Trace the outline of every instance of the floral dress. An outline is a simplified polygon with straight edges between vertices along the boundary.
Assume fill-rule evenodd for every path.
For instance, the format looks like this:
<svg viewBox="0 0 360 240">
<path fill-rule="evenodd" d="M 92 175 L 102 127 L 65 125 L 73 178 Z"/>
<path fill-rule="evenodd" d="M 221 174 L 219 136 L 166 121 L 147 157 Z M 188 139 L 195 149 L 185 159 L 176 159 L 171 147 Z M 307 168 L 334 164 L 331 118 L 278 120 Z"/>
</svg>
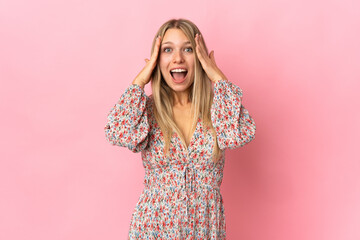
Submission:
<svg viewBox="0 0 360 240">
<path fill-rule="evenodd" d="M 174 240 L 203 239 L 226 239 L 225 213 L 220 188 L 222 182 L 225 159 L 225 151 L 223 151 L 220 160 L 215 164 L 211 158 L 214 144 L 214 137 L 199 117 L 195 131 L 187 148 L 183 145 L 175 130 L 171 138 L 169 158 L 163 152 L 164 142 L 163 135 L 153 115 L 153 101 L 152 96 L 147 96 L 142 88 L 135 84 L 131 84 L 125 91 L 107 116 L 107 122 L 104 129 L 107 141 L 113 145 L 126 147 L 133 152 L 141 152 L 143 167 L 145 168 L 144 187 L 132 215 L 129 228 L 128 239 L 170 239 Z M 211 107 L 211 120 L 216 133 L 217 140 L 220 150 L 231 149 L 243 146 L 255 138 L 256 124 L 242 103 L 242 91 L 239 87 L 227 80 L 219 80 L 213 84 L 214 94 L 213 103 Z"/>
</svg>

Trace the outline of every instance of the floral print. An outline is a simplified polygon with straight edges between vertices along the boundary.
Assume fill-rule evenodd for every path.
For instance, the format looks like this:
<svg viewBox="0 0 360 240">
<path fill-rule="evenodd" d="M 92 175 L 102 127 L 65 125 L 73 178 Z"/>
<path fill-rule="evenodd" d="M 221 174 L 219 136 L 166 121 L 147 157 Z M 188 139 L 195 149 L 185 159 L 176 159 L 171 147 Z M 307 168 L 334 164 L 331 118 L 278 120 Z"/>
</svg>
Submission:
<svg viewBox="0 0 360 240">
<path fill-rule="evenodd" d="M 220 186 L 222 182 L 225 159 L 225 151 L 223 151 L 220 160 L 215 164 L 211 158 L 214 144 L 214 137 L 199 117 L 195 131 L 187 148 L 183 145 L 175 130 L 171 138 L 169 158 L 163 154 L 164 141 L 163 136 L 153 114 L 152 108 L 153 104 L 152 96 L 147 96 L 142 88 L 135 84 L 131 84 L 125 91 L 107 116 L 107 122 L 104 129 L 107 141 L 113 145 L 125 147 L 134 152 L 141 152 L 143 165 L 145 169 L 144 186 L 131 218 L 129 229 L 128 239 L 170 239 L 174 240 L 205 239 L 226 239 L 226 228 L 224 203 L 220 191 Z M 255 138 L 256 124 L 242 103 L 242 91 L 239 87 L 227 80 L 220 80 L 214 83 L 214 97 L 211 109 L 211 120 L 216 132 L 216 136 L 220 150 L 231 149 L 243 146 Z"/>
</svg>

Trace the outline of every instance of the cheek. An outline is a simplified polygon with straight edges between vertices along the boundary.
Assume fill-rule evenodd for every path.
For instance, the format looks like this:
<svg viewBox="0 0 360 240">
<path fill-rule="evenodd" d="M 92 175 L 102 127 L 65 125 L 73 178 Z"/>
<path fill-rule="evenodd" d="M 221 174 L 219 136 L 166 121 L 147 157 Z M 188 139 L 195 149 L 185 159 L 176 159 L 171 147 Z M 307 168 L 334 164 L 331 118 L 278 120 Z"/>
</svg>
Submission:
<svg viewBox="0 0 360 240">
<path fill-rule="evenodd" d="M 164 70 L 165 72 L 166 66 L 162 60 L 160 60 L 159 63 L 160 70 L 163 72 Z"/>
<path fill-rule="evenodd" d="M 167 67 L 169 64 L 169 57 L 164 56 L 160 56 L 159 63 L 161 69 L 163 69 L 167 68 Z"/>
<path fill-rule="evenodd" d="M 193 70 L 195 67 L 195 58 L 193 57 L 189 57 L 187 60 L 187 61 L 189 65 L 189 68 L 190 66 Z"/>
</svg>

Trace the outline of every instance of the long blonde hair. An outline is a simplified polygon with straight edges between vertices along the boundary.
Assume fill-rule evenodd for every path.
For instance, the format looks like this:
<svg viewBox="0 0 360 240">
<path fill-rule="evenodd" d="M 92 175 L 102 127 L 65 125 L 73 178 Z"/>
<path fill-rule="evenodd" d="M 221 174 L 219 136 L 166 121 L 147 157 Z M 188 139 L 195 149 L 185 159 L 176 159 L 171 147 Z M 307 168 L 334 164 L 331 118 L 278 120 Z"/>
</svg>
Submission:
<svg viewBox="0 0 360 240">
<path fill-rule="evenodd" d="M 161 26 L 155 36 L 152 44 L 151 53 L 153 53 L 157 35 L 163 37 L 168 29 L 172 29 L 174 28 L 182 30 L 189 40 L 194 50 L 195 58 L 194 82 L 190 87 L 190 92 L 189 97 L 192 103 L 191 106 L 191 112 L 194 116 L 191 129 L 194 131 L 199 117 L 203 120 L 203 124 L 210 129 L 214 139 L 214 145 L 212 158 L 216 164 L 221 156 L 221 151 L 218 146 L 215 131 L 211 121 L 210 111 L 214 95 L 211 82 L 202 67 L 195 50 L 196 46 L 195 39 L 195 34 L 202 34 L 195 24 L 188 20 L 180 18 L 181 19 L 170 19 Z M 159 64 L 157 64 L 151 76 L 152 80 L 151 86 L 154 103 L 153 106 L 154 115 L 164 137 L 164 154 L 168 155 L 169 153 L 170 142 L 173 132 L 176 131 L 185 147 L 185 138 L 177 126 L 173 118 L 173 91 L 166 83 L 162 76 Z M 208 50 L 204 41 L 201 39 L 208 54 Z"/>
</svg>

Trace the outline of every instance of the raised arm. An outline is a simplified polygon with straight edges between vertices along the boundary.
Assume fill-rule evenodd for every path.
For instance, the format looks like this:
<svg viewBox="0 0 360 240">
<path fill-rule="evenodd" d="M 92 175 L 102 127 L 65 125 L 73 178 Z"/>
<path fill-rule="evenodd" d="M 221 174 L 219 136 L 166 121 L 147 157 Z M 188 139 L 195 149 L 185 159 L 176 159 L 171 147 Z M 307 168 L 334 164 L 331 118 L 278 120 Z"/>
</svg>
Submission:
<svg viewBox="0 0 360 240">
<path fill-rule="evenodd" d="M 220 80 L 214 83 L 214 97 L 211 109 L 211 119 L 216 132 L 219 147 L 222 149 L 228 148 L 232 149 L 240 147 L 253 140 L 255 136 L 256 127 L 255 122 L 249 114 L 248 110 L 242 104 L 242 89 L 234 84 L 227 80 Z"/>
<path fill-rule="evenodd" d="M 143 88 L 136 84 L 132 84 L 127 88 L 113 108 L 111 110 L 107 117 L 107 122 L 104 128 L 107 141 L 113 145 L 117 145 L 122 147 L 126 147 L 133 152 L 139 152 L 146 148 L 148 141 L 148 133 L 150 132 L 150 128 L 148 120 L 148 114 L 149 98 L 145 93 Z"/>
</svg>

